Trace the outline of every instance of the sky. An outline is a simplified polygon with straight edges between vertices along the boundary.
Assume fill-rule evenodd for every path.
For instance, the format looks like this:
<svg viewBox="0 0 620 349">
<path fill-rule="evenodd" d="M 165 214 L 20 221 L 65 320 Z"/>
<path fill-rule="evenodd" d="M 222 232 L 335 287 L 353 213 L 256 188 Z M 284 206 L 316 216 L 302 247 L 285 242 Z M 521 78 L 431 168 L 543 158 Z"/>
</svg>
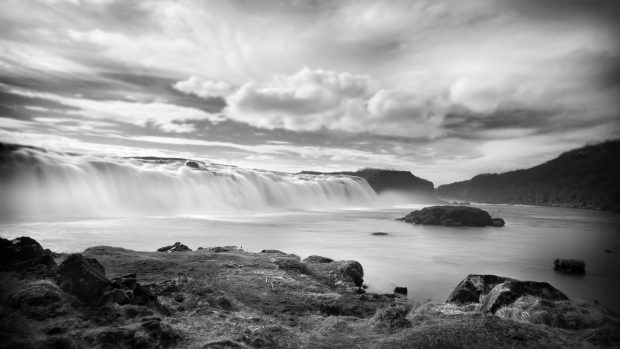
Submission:
<svg viewBox="0 0 620 349">
<path fill-rule="evenodd" d="M 335 171 L 371 167 L 407 170 L 438 185 L 468 179 L 475 175 L 531 167 L 571 149 L 620 136 L 620 3 L 615 0 L 418 0 L 350 1 L 312 0 L 139 0 L 4 0 L 0 18 L 0 142 L 33 145 L 55 150 L 122 156 L 163 156 L 191 158 L 238 166 L 292 172 L 304 170 Z"/>
</svg>

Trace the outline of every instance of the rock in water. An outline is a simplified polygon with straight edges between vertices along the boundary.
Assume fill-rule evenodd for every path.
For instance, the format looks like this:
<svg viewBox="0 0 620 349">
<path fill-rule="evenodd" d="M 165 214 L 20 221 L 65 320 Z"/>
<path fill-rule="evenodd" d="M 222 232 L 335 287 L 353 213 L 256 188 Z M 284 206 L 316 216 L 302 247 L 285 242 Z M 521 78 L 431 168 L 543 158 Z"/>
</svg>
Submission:
<svg viewBox="0 0 620 349">
<path fill-rule="evenodd" d="M 554 270 L 570 273 L 577 274 L 585 274 L 585 261 L 581 260 L 569 259 L 554 259 Z"/>
<path fill-rule="evenodd" d="M 425 225 L 458 226 L 472 226 L 481 227 L 493 225 L 493 220 L 488 212 L 478 208 L 466 206 L 432 206 L 417 210 L 412 212 L 399 220 L 409 223 Z"/>
<path fill-rule="evenodd" d="M 62 290 L 75 296 L 79 299 L 86 303 L 97 303 L 102 300 L 103 294 L 110 288 L 111 284 L 105 275 L 105 271 L 102 265 L 94 258 L 87 258 L 78 253 L 69 255 L 58 267 L 57 272 L 56 282 Z"/>
<path fill-rule="evenodd" d="M 496 285 L 485 298 L 482 307 L 482 312 L 491 312 L 493 313 L 503 306 L 510 305 L 522 296 L 533 296 L 544 299 L 553 301 L 568 300 L 567 296 L 549 284 L 545 282 L 511 280 L 506 282 Z"/>
<path fill-rule="evenodd" d="M 398 294 L 407 295 L 408 291 L 407 287 L 395 287 L 394 292 L 396 294 Z"/>
<path fill-rule="evenodd" d="M 495 227 L 503 227 L 505 225 L 505 221 L 501 218 L 492 218 L 492 220 L 491 225 Z"/>
<path fill-rule="evenodd" d="M 192 251 L 190 248 L 180 242 L 176 242 L 172 245 L 170 245 L 162 247 L 156 250 L 159 252 L 179 252 Z"/>
<path fill-rule="evenodd" d="M 194 161 L 186 161 L 185 164 L 185 166 L 196 169 L 200 168 L 199 167 L 198 163 Z"/>
<path fill-rule="evenodd" d="M 515 279 L 493 275 L 484 275 L 470 274 L 458 284 L 449 296 L 446 302 L 451 303 L 463 304 L 480 302 L 480 297 L 488 294 L 496 285 Z"/>
</svg>

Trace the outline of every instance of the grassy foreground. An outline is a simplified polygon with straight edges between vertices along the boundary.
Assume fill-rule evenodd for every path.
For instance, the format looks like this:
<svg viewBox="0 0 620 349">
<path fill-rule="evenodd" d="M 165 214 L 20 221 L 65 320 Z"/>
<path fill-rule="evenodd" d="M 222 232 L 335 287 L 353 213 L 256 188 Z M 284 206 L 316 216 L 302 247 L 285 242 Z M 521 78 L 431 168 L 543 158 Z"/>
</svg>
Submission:
<svg viewBox="0 0 620 349">
<path fill-rule="evenodd" d="M 54 280 L 54 274 L 42 269 L 0 272 L 0 348 L 141 348 L 164 347 L 199 348 L 396 348 L 409 347 L 432 348 L 549 348 L 617 346 L 617 325 L 570 330 L 559 328 L 551 323 L 524 321 L 516 310 L 503 309 L 504 317 L 481 313 L 475 305 L 459 306 L 452 304 L 412 303 L 401 297 L 366 293 L 359 286 L 359 275 L 350 272 L 347 262 L 332 262 L 316 257 L 301 261 L 297 256 L 275 251 L 253 253 L 230 247 L 171 253 L 140 252 L 114 247 L 100 246 L 87 249 L 81 254 L 99 260 L 109 279 L 135 272 L 138 281 L 158 299 L 146 305 L 122 304 L 109 301 L 94 306 L 86 304 L 59 289 Z M 60 264 L 67 256 L 55 254 L 56 263 Z"/>
</svg>

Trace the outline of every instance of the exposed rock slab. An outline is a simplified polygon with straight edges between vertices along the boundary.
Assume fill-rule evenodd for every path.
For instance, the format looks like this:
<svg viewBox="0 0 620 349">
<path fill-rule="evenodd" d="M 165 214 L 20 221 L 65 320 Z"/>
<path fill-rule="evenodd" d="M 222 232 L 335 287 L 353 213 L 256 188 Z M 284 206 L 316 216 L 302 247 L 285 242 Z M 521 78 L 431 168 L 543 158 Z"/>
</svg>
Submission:
<svg viewBox="0 0 620 349">
<path fill-rule="evenodd" d="M 515 279 L 493 275 L 486 275 L 470 274 L 458 284 L 456 288 L 450 294 L 446 302 L 460 304 L 475 303 L 479 303 L 481 296 L 487 295 L 496 285 Z"/>
</svg>

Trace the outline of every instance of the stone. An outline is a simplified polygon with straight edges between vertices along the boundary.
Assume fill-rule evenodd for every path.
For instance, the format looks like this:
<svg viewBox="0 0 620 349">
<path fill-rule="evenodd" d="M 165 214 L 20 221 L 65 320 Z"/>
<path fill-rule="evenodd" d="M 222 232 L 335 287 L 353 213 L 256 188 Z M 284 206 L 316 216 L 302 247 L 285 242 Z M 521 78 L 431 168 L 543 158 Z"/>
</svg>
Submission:
<svg viewBox="0 0 620 349">
<path fill-rule="evenodd" d="M 466 206 L 447 206 L 433 206 L 424 208 L 420 210 L 413 211 L 406 216 L 398 219 L 405 222 L 414 224 L 429 225 L 454 226 L 473 226 L 478 227 L 491 226 L 493 221 L 488 212 L 478 208 Z"/>
<path fill-rule="evenodd" d="M 95 258 L 87 258 L 78 253 L 68 256 L 59 266 L 57 270 L 56 283 L 62 290 L 75 296 L 82 301 L 86 303 L 97 303 L 101 301 L 104 293 L 111 288 L 111 282 L 106 278 L 103 266 Z"/>
<path fill-rule="evenodd" d="M 348 260 L 350 261 L 341 261 L 333 262 L 337 264 L 336 272 L 341 278 L 348 279 L 357 287 L 361 287 L 363 283 L 363 276 L 364 274 L 362 265 L 356 261 Z"/>
<path fill-rule="evenodd" d="M 176 242 L 172 245 L 170 245 L 162 247 L 158 249 L 157 248 L 157 252 L 181 252 L 192 251 L 190 248 L 180 242 Z"/>
<path fill-rule="evenodd" d="M 199 164 L 197 162 L 193 161 L 186 161 L 185 164 L 185 166 L 195 169 L 199 169 Z"/>
<path fill-rule="evenodd" d="M 483 300 L 482 305 L 482 312 L 489 312 L 493 313 L 502 307 L 511 304 L 521 297 L 526 296 L 533 296 L 552 301 L 569 300 L 566 295 L 549 284 L 545 282 L 527 281 L 511 280 L 496 285 Z"/>
<path fill-rule="evenodd" d="M 309 256 L 302 261 L 305 263 L 328 263 L 333 262 L 333 259 L 316 255 L 313 255 Z"/>
<path fill-rule="evenodd" d="M 394 291 L 392 291 L 396 294 L 408 295 L 407 294 L 408 290 L 407 287 L 395 287 Z"/>
<path fill-rule="evenodd" d="M 486 275 L 470 274 L 458 284 L 449 296 L 446 302 L 451 303 L 463 304 L 472 303 L 480 303 L 480 297 L 487 294 L 498 284 L 515 279 L 493 275 Z"/>
<path fill-rule="evenodd" d="M 37 270 L 41 267 L 43 271 L 53 270 L 57 266 L 54 259 L 53 254 L 50 250 L 44 248 L 35 240 L 29 237 L 19 237 L 9 241 L 0 237 L 0 270 L 12 270 L 23 271 L 27 269 L 32 270 Z"/>
<path fill-rule="evenodd" d="M 495 227 L 501 227 L 505 226 L 505 221 L 501 218 L 492 218 L 491 225 Z"/>
<path fill-rule="evenodd" d="M 376 236 L 387 236 L 388 234 L 389 233 L 381 232 L 375 232 L 371 233 L 371 235 Z"/>
<path fill-rule="evenodd" d="M 554 259 L 554 270 L 574 274 L 585 274 L 585 261 L 581 260 L 569 259 Z"/>
</svg>

